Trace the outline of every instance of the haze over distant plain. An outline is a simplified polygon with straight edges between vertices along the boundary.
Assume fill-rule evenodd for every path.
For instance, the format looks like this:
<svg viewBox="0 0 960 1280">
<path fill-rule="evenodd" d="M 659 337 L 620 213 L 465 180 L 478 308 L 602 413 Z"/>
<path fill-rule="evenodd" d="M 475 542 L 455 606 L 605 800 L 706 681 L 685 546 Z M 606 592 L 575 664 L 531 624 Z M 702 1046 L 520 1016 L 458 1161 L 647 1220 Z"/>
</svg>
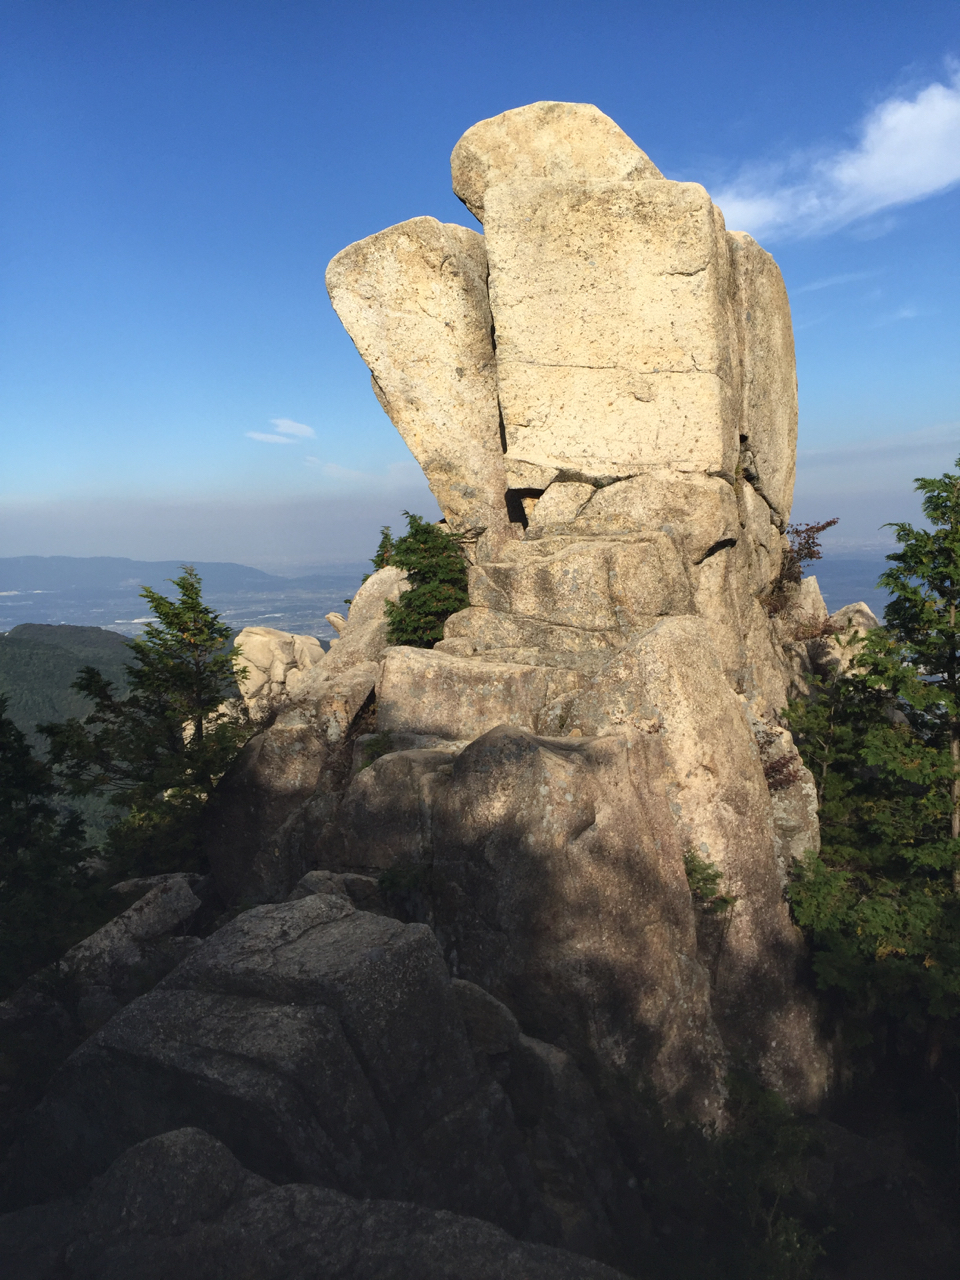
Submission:
<svg viewBox="0 0 960 1280">
<path fill-rule="evenodd" d="M 325 297 L 325 263 L 346 244 L 418 213 L 476 226 L 449 188 L 448 152 L 474 121 L 539 98 L 594 102 L 616 120 L 670 178 L 703 182 L 735 228 L 751 231 L 779 260 L 792 299 L 800 384 L 801 431 L 795 520 L 842 517 L 824 547 L 852 555 L 885 547 L 884 521 L 919 518 L 911 478 L 948 469 L 960 452 L 960 61 L 955 4 L 696 3 L 680 6 L 627 3 L 304 4 L 298 0 L 123 3 L 35 0 L 0 13 L 0 102 L 4 169 L 0 408 L 4 442 L 0 539 L 3 555 L 111 555 L 147 559 L 233 560 L 285 573 L 369 557 L 382 524 L 402 524 L 402 510 L 437 513 L 419 469 L 372 395 L 365 369 Z"/>
</svg>

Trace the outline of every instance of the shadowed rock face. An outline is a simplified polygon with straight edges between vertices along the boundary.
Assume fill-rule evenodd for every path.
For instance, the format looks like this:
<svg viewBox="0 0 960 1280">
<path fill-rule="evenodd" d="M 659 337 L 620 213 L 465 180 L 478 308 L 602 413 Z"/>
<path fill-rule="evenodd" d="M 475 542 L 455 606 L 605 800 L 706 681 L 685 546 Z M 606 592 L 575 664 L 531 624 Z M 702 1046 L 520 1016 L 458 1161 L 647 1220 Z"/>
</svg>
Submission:
<svg viewBox="0 0 960 1280">
<path fill-rule="evenodd" d="M 486 1222 L 405 1203 L 353 1198 L 329 1188 L 292 1184 L 278 1186 L 244 1168 L 227 1147 L 199 1128 L 179 1128 L 146 1140 L 128 1150 L 76 1197 L 0 1217 L 0 1263 L 8 1280 L 114 1280 L 135 1275 L 140 1280 L 209 1280 L 213 1277 L 256 1276 L 258 1280 L 287 1280 L 294 1275 L 322 1276 L 326 1280 L 444 1280 L 455 1275 L 463 1280 L 617 1280 L 618 1273 L 603 1265 L 542 1245 L 520 1242 Z"/>
<path fill-rule="evenodd" d="M 541 739 L 502 727 L 485 735 L 465 749 L 433 789 L 432 817 L 435 926 L 453 970 L 504 999 L 532 1035 L 565 1046 L 597 1073 L 635 1087 L 649 1081 L 662 1101 L 717 1123 L 722 1092 L 723 1048 L 712 1020 L 708 977 L 697 961 L 697 944 L 679 841 L 672 830 L 667 797 L 668 770 L 656 735 L 640 735 L 632 744 L 618 734 L 583 742 Z"/>
<path fill-rule="evenodd" d="M 126 1007 L 66 1061 L 7 1157 L 2 1198 L 8 1207 L 76 1193 L 133 1145 L 184 1126 L 202 1127 L 263 1180 L 334 1188 L 350 1196 L 391 1198 L 481 1217 L 525 1239 L 572 1247 L 593 1256 L 616 1256 L 640 1211 L 596 1100 L 568 1054 L 523 1036 L 509 1010 L 469 982 L 452 982 L 433 933 L 426 926 L 356 911 L 343 896 L 321 892 L 286 904 L 250 910 L 214 934 L 150 992 Z M 537 1094 L 537 1106 L 515 1109 L 510 1098 Z M 569 1131 L 565 1118 L 580 1113 L 581 1121 Z"/>
</svg>

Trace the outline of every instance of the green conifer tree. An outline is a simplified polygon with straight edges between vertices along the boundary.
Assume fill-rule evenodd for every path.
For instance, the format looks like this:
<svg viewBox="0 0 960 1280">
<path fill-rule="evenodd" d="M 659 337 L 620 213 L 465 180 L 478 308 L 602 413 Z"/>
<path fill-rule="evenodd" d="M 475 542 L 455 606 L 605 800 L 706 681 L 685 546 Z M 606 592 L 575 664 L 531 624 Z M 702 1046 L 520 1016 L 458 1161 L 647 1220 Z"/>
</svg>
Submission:
<svg viewBox="0 0 960 1280">
<path fill-rule="evenodd" d="M 389 644 L 430 648 L 443 637 L 444 624 L 450 615 L 468 606 L 467 573 L 461 539 L 443 528 L 409 512 L 404 512 L 408 526 L 407 533 L 394 540 L 388 527 L 381 531 L 381 541 L 374 564 L 378 569 L 387 564 L 407 570 L 410 585 L 397 602 L 386 602 Z"/>
<path fill-rule="evenodd" d="M 130 693 L 121 699 L 96 668 L 84 667 L 74 687 L 92 700 L 95 709 L 82 720 L 37 726 L 50 742 L 50 759 L 75 795 L 104 792 L 118 809 L 127 811 L 110 830 L 107 849 L 118 870 L 141 874 L 200 868 L 199 816 L 206 798 L 252 729 L 235 705 L 223 711 L 223 704 L 246 669 L 233 670 L 240 651 L 229 646 L 230 628 L 202 601 L 200 577 L 191 566 L 184 566 L 183 574 L 172 582 L 179 595 L 172 600 L 147 587 L 141 593 L 156 617 L 130 645 L 134 661 L 127 666 Z"/>
<path fill-rule="evenodd" d="M 26 737 L 6 714 L 7 698 L 0 694 L 0 998 L 17 986 L 27 975 L 51 961 L 104 919 L 96 884 L 87 864 L 93 852 L 86 844 L 81 820 L 58 804 L 57 785 L 49 764 L 33 755 Z"/>
<path fill-rule="evenodd" d="M 933 528 L 917 529 L 906 523 L 892 524 L 900 550 L 887 557 L 891 565 L 878 582 L 894 595 L 884 614 L 887 631 L 900 646 L 903 661 L 922 675 L 925 683 L 936 690 L 936 697 L 930 700 L 928 714 L 937 718 L 948 741 L 951 758 L 951 837 L 960 840 L 960 616 L 960 475 L 947 473 L 938 479 L 918 478 L 914 485 L 924 496 L 921 509 Z M 955 887 L 960 893 L 960 864 L 954 871 Z"/>
<path fill-rule="evenodd" d="M 937 480 L 917 479 L 930 529 L 894 524 L 899 548 L 879 582 L 894 594 L 885 611 L 885 624 L 861 643 L 848 638 L 849 671 L 815 682 L 812 697 L 792 703 L 787 717 L 818 790 L 822 848 L 799 867 L 789 895 L 795 916 L 811 938 L 818 982 L 838 997 L 849 1025 L 867 1040 L 883 1022 L 899 1035 L 940 1036 L 946 1021 L 960 1016 L 960 902 L 956 891 L 960 840 L 958 836 L 958 598 L 960 594 L 960 476 L 947 474 Z"/>
</svg>

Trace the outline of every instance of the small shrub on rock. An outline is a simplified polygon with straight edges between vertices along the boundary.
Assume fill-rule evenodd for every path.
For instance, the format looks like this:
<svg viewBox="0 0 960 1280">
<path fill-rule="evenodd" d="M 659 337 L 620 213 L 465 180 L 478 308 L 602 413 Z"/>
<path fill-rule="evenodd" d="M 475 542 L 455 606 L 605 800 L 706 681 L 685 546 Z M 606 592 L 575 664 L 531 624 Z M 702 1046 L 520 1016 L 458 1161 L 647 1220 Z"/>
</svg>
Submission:
<svg viewBox="0 0 960 1280">
<path fill-rule="evenodd" d="M 783 557 L 780 572 L 761 601 L 770 617 L 783 612 L 792 602 L 803 575 L 803 565 L 823 558 L 819 535 L 838 524 L 839 516 L 821 523 L 791 524 L 787 529 L 788 547 Z M 817 635 L 824 634 L 818 630 Z"/>
</svg>

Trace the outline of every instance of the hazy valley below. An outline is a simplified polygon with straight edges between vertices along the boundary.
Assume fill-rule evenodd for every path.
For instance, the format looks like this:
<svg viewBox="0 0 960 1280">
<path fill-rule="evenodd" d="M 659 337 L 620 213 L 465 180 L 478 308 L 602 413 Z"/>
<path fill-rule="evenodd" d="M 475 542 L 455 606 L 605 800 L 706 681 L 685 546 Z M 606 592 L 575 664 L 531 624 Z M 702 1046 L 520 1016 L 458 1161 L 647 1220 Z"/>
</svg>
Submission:
<svg viewBox="0 0 960 1280">
<path fill-rule="evenodd" d="M 0 633 L 26 623 L 99 627 L 130 636 L 139 634 L 149 619 L 149 608 L 138 594 L 144 585 L 167 594 L 170 580 L 181 572 L 181 561 L 143 562 L 117 557 L 0 557 Z M 325 620 L 326 613 L 344 611 L 344 599 L 352 596 L 370 566 L 366 561 L 325 567 L 309 575 L 287 578 L 238 564 L 197 562 L 195 566 L 202 577 L 204 599 L 236 630 L 256 625 L 329 639 L 335 634 Z"/>
</svg>

